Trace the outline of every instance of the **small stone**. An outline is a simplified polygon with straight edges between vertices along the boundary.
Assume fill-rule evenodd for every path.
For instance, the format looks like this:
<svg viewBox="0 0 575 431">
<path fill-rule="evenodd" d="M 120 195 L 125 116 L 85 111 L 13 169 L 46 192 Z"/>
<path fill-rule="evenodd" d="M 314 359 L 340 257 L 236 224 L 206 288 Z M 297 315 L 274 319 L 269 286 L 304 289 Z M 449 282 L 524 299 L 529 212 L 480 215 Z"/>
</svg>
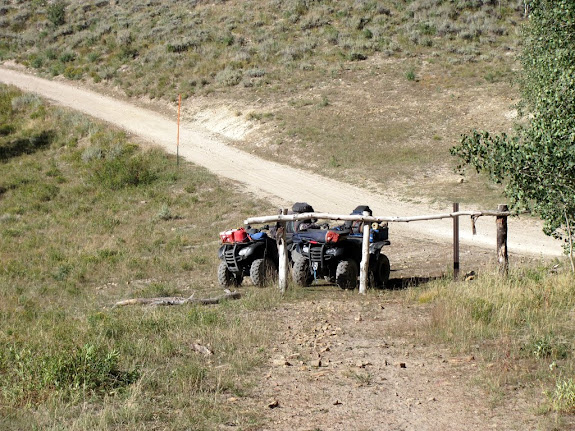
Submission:
<svg viewBox="0 0 575 431">
<path fill-rule="evenodd" d="M 396 365 L 400 368 L 406 368 L 406 363 L 404 362 L 400 362 Z"/>
<path fill-rule="evenodd" d="M 368 366 L 373 364 L 370 362 L 361 361 L 357 361 L 356 363 L 356 367 L 361 368 L 366 368 L 364 367 Z"/>
<path fill-rule="evenodd" d="M 313 367 L 318 368 L 322 366 L 322 364 L 321 359 L 315 359 L 317 360 L 313 360 L 310 362 L 310 366 Z"/>
<path fill-rule="evenodd" d="M 342 402 L 338 401 L 340 400 L 335 400 L 333 403 L 333 405 L 342 405 Z"/>
<path fill-rule="evenodd" d="M 272 364 L 275 366 L 279 367 L 284 366 L 291 366 L 292 364 L 284 358 L 279 358 L 274 360 L 273 360 Z"/>
<path fill-rule="evenodd" d="M 363 320 L 362 316 L 360 315 L 362 314 L 358 314 L 355 318 L 355 320 L 359 322 Z"/>
<path fill-rule="evenodd" d="M 271 409 L 279 407 L 279 401 L 276 399 L 269 401 L 267 406 Z"/>
</svg>

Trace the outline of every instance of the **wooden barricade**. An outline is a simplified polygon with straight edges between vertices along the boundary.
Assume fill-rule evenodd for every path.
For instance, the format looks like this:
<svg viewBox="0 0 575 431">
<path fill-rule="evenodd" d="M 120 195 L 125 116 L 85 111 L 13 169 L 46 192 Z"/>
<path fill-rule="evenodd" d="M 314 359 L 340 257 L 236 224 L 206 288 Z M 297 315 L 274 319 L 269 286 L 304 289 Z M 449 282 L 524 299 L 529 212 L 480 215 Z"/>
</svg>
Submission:
<svg viewBox="0 0 575 431">
<path fill-rule="evenodd" d="M 271 216 L 253 217 L 244 220 L 245 225 L 259 224 L 278 223 L 278 229 L 277 242 L 280 259 L 279 266 L 279 288 L 283 294 L 287 288 L 289 268 L 287 246 L 285 236 L 285 222 L 312 219 L 318 219 L 342 221 L 360 221 L 364 223 L 362 250 L 362 259 L 360 265 L 360 278 L 359 293 L 366 294 L 368 282 L 369 248 L 370 227 L 372 223 L 390 223 L 427 221 L 453 218 L 453 261 L 454 277 L 457 278 L 459 270 L 459 216 L 470 216 L 474 225 L 477 217 L 488 216 L 496 217 L 497 235 L 497 250 L 499 269 L 500 273 L 507 274 L 508 266 L 507 239 L 507 217 L 511 215 L 506 205 L 499 205 L 497 211 L 459 211 L 459 203 L 453 203 L 453 212 L 449 213 L 405 217 L 389 216 L 370 216 L 367 211 L 360 215 L 342 215 L 316 212 L 297 214 L 287 214 L 287 209 L 282 209 L 278 215 Z"/>
</svg>

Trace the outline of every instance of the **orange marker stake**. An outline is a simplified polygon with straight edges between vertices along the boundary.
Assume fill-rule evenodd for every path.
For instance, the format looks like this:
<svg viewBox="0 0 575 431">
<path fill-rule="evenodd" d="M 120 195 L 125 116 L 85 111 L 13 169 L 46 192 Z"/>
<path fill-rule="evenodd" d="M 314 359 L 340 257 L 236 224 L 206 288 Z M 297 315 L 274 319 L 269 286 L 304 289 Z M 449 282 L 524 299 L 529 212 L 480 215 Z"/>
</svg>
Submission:
<svg viewBox="0 0 575 431">
<path fill-rule="evenodd" d="M 180 122 L 181 102 L 181 94 L 179 94 L 178 101 L 178 108 L 177 127 L 177 166 L 179 166 L 179 150 L 180 130 Z"/>
</svg>

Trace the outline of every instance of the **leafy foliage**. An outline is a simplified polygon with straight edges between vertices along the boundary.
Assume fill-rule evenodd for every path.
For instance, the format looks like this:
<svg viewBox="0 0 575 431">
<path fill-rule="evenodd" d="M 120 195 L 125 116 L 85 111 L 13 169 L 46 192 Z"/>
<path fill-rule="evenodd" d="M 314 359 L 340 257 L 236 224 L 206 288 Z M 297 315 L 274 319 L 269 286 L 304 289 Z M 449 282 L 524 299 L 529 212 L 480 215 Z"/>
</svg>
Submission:
<svg viewBox="0 0 575 431">
<path fill-rule="evenodd" d="M 568 0 L 553 1 L 547 0 L 535 0 L 530 3 L 530 16 L 523 33 L 524 48 L 521 57 L 523 68 L 521 83 L 522 97 L 521 105 L 523 116 L 527 118 L 527 126 L 519 127 L 516 136 L 499 135 L 494 137 L 487 132 L 475 131 L 463 137 L 460 145 L 452 148 L 452 154 L 460 157 L 464 165 L 471 165 L 479 171 L 487 173 L 496 182 L 503 182 L 506 186 L 506 193 L 515 207 L 527 209 L 539 215 L 545 222 L 544 233 L 560 238 L 567 237 L 568 246 L 572 252 L 572 230 L 575 219 L 575 56 L 572 49 L 575 44 L 575 3 Z"/>
</svg>

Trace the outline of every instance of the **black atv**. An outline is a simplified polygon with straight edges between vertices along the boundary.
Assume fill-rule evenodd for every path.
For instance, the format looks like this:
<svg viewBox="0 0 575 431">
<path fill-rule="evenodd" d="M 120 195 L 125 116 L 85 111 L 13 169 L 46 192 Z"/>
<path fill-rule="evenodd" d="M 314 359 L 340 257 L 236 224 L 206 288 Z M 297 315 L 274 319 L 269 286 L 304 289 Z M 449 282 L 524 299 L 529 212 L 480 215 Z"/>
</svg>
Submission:
<svg viewBox="0 0 575 431">
<path fill-rule="evenodd" d="M 292 275 L 295 282 L 302 286 L 309 286 L 314 280 L 326 279 L 336 284 L 343 289 L 353 289 L 357 286 L 362 253 L 363 236 L 362 231 L 363 224 L 347 222 L 343 225 L 329 230 L 310 229 L 304 232 L 294 233 L 292 237 L 293 247 L 291 255 L 293 260 Z M 388 245 L 388 226 L 374 225 L 370 232 L 369 261 L 369 283 L 371 287 L 383 287 L 389 279 L 390 271 L 389 259 L 381 253 L 383 246 Z M 360 214 L 364 211 L 372 212 L 367 206 L 359 206 L 351 214 Z"/>
<path fill-rule="evenodd" d="M 292 251 L 296 248 L 293 242 L 293 234 L 311 229 L 321 229 L 317 224 L 317 220 L 313 219 L 290 221 L 286 222 L 286 241 L 289 261 L 293 266 L 293 261 L 291 255 Z M 313 213 L 314 209 L 311 205 L 305 202 L 297 202 L 293 204 L 291 211 L 287 214 L 296 214 Z"/>
<path fill-rule="evenodd" d="M 245 276 L 250 276 L 253 284 L 262 287 L 277 278 L 279 262 L 276 240 L 272 238 L 263 230 L 248 229 L 247 231 L 242 228 L 219 233 L 223 244 L 217 252 L 221 261 L 218 268 L 218 281 L 221 287 L 240 286 Z"/>
</svg>

